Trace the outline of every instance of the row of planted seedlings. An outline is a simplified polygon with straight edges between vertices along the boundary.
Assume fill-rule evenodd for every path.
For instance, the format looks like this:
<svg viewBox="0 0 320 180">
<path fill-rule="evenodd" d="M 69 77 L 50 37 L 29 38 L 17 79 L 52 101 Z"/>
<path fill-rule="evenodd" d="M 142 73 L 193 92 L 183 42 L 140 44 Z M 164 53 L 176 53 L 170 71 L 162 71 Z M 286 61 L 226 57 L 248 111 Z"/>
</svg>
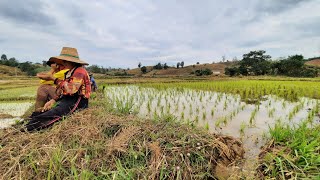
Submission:
<svg viewBox="0 0 320 180">
<path fill-rule="evenodd" d="M 163 83 L 148 83 L 142 84 L 139 86 L 147 87 L 151 87 L 163 89 L 168 88 L 173 88 L 177 87 L 211 91 L 227 93 L 238 94 L 240 95 L 243 101 L 247 101 L 258 99 L 266 95 L 273 95 L 284 98 L 285 100 L 292 101 L 297 101 L 299 97 L 307 97 L 315 99 L 320 99 L 320 86 L 319 82 L 305 81 L 282 81 L 260 80 L 221 80 L 219 81 L 213 81 L 191 82 Z"/>
<path fill-rule="evenodd" d="M 240 133 L 250 136 L 258 131 L 258 135 L 264 128 L 267 128 L 268 142 L 264 141 L 256 142 L 259 148 L 251 147 L 250 144 L 253 140 L 244 141 L 244 145 L 249 149 L 246 150 L 254 154 L 255 149 L 259 156 L 259 161 L 257 171 L 260 179 L 298 179 L 302 178 L 313 179 L 320 179 L 320 153 L 319 149 L 320 137 L 320 122 L 319 118 L 315 118 L 319 110 L 319 83 L 315 82 L 302 82 L 292 81 L 288 82 L 266 81 L 254 81 L 248 82 L 244 81 L 236 82 L 213 82 L 208 84 L 196 83 L 180 83 L 179 88 L 186 87 L 194 89 L 200 89 L 196 84 L 200 84 L 203 89 L 239 93 L 243 101 L 256 104 L 254 106 L 246 104 L 243 111 L 238 114 L 239 118 L 243 113 L 248 114 L 242 119 L 248 119 L 240 124 Z M 164 89 L 174 86 L 173 84 L 155 85 L 157 89 Z M 228 123 L 228 127 L 235 127 L 231 124 L 239 125 L 236 120 Z M 226 133 L 229 129 L 225 128 L 222 132 Z M 228 87 L 222 87 L 223 84 Z M 142 85 L 149 87 L 151 85 Z M 264 146 L 261 151 L 262 144 Z"/>
<path fill-rule="evenodd" d="M 155 118 L 170 114 L 176 117 L 176 119 L 189 124 L 202 126 L 211 131 L 228 133 L 233 135 L 237 134 L 244 135 L 245 129 L 256 132 L 261 132 L 261 130 L 268 130 L 269 126 L 278 121 L 286 121 L 290 120 L 294 123 L 298 123 L 302 120 L 308 118 L 312 121 L 316 110 L 318 107 L 318 101 L 308 98 L 300 98 L 295 102 L 287 101 L 280 97 L 272 95 L 267 95 L 260 97 L 259 101 L 255 101 L 253 105 L 242 101 L 241 96 L 237 94 L 221 93 L 212 91 L 194 90 L 186 88 L 178 87 L 169 88 L 165 86 L 162 87 L 158 84 L 154 84 L 157 88 L 136 86 L 111 86 L 106 89 L 106 96 L 113 105 L 116 110 L 122 113 L 137 113 L 140 117 Z"/>
</svg>

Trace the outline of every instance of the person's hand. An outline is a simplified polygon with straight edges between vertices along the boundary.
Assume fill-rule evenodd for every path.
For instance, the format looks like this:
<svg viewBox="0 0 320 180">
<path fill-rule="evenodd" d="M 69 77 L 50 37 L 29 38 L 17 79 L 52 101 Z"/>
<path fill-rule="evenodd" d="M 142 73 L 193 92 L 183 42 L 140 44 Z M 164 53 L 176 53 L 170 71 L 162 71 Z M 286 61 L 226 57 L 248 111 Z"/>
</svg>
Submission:
<svg viewBox="0 0 320 180">
<path fill-rule="evenodd" d="M 50 110 L 52 108 L 56 101 L 53 99 L 51 99 L 51 100 L 47 102 L 44 106 L 42 110 L 42 112 Z"/>
<path fill-rule="evenodd" d="M 49 73 L 38 73 L 37 76 L 38 78 L 49 81 L 50 80 L 54 80 L 53 74 Z"/>
</svg>

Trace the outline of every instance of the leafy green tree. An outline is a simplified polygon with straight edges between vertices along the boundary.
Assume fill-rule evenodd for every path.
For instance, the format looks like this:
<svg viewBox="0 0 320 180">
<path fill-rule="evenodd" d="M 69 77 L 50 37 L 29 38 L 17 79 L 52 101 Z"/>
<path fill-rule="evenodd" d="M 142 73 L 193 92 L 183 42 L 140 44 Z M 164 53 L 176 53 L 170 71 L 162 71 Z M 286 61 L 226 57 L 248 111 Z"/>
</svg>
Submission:
<svg viewBox="0 0 320 180">
<path fill-rule="evenodd" d="M 222 62 L 225 62 L 226 58 L 224 54 L 222 57 Z"/>
<path fill-rule="evenodd" d="M 146 66 L 143 66 L 141 67 L 141 71 L 144 75 L 147 71 L 147 67 Z"/>
<path fill-rule="evenodd" d="M 7 61 L 7 56 L 4 54 L 2 54 L 1 59 L 3 61 Z"/>
<path fill-rule="evenodd" d="M 202 69 L 198 70 L 197 70 L 193 73 L 197 76 L 208 75 L 210 75 L 214 72 L 210 71 L 212 70 L 207 68 L 203 70 Z"/>
<path fill-rule="evenodd" d="M 155 69 L 162 69 L 163 68 L 160 62 L 156 65 L 152 67 Z"/>
<path fill-rule="evenodd" d="M 226 67 L 225 70 L 225 74 L 230 76 L 234 76 L 239 74 L 239 68 L 235 67 Z"/>
<path fill-rule="evenodd" d="M 139 62 L 138 67 L 139 69 L 141 66 L 141 62 Z"/>
<path fill-rule="evenodd" d="M 26 62 L 20 63 L 18 67 L 18 68 L 22 69 L 20 70 L 27 73 L 27 75 L 31 76 L 35 76 L 37 72 L 36 71 L 37 67 L 38 68 L 36 65 L 32 64 L 33 63 L 28 61 Z"/>
<path fill-rule="evenodd" d="M 202 69 L 202 74 L 205 75 L 210 75 L 214 72 L 210 71 L 212 70 L 207 68 L 203 70 Z"/>
<path fill-rule="evenodd" d="M 88 67 L 87 70 L 93 73 L 101 73 L 101 68 L 97 65 L 92 65 Z"/>
<path fill-rule="evenodd" d="M 48 65 L 46 63 L 48 62 L 44 60 L 42 62 L 42 66 L 46 67 Z"/>
<path fill-rule="evenodd" d="M 166 64 L 168 63 L 164 63 L 163 67 L 164 69 L 168 69 L 170 67 Z"/>
<path fill-rule="evenodd" d="M 19 62 L 13 57 L 11 58 L 7 61 L 6 60 L 5 65 L 7 65 L 13 67 L 17 67 L 19 64 Z"/>
<path fill-rule="evenodd" d="M 282 75 L 293 76 L 301 76 L 302 69 L 304 65 L 305 61 L 303 56 L 301 55 L 292 55 L 294 56 L 289 56 L 287 59 L 283 59 L 275 63 L 274 68 L 276 68 L 278 74 Z"/>
<path fill-rule="evenodd" d="M 185 67 L 184 66 L 184 62 L 183 60 L 180 64 L 181 68 Z"/>
<path fill-rule="evenodd" d="M 270 59 L 271 61 L 271 56 L 269 55 L 265 55 L 266 51 L 262 50 L 257 50 L 259 51 L 251 51 L 248 53 L 243 55 L 243 59 L 240 62 L 240 73 L 244 75 L 264 75 L 270 72 L 271 70 L 271 64 Z"/>
<path fill-rule="evenodd" d="M 177 68 L 178 70 L 180 66 L 180 62 L 178 62 L 176 66 Z"/>
</svg>

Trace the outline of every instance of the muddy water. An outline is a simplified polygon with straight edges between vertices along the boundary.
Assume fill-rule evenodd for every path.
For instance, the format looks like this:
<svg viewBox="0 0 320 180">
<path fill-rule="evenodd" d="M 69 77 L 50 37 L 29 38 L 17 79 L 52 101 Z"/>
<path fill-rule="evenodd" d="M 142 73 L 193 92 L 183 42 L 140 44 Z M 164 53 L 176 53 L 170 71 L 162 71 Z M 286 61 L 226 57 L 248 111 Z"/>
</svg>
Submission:
<svg viewBox="0 0 320 180">
<path fill-rule="evenodd" d="M 265 143 L 268 133 L 269 127 L 273 127 L 276 122 L 279 121 L 293 125 L 299 124 L 302 121 L 307 119 L 308 113 L 316 108 L 317 100 L 305 98 L 301 98 L 298 102 L 289 102 L 275 96 L 266 96 L 259 103 L 253 104 L 247 104 L 242 101 L 239 95 L 221 93 L 205 91 L 200 91 L 181 89 L 173 89 L 159 90 L 151 88 L 143 88 L 135 86 L 124 86 L 120 87 L 108 87 L 105 92 L 109 101 L 113 102 L 115 108 L 122 106 L 132 107 L 131 110 L 137 112 L 138 116 L 145 118 L 152 118 L 169 114 L 173 115 L 177 119 L 183 122 L 192 124 L 206 128 L 211 132 L 224 134 L 239 138 L 244 144 L 246 151 L 245 155 L 247 159 L 256 158 L 260 150 L 260 147 Z"/>
<path fill-rule="evenodd" d="M 12 102 L 1 102 L 0 105 L 0 129 L 4 128 L 9 127 L 17 122 L 23 120 L 20 118 L 28 109 L 28 108 L 32 106 L 32 103 L 30 102 L 18 102 L 20 103 Z"/>
</svg>

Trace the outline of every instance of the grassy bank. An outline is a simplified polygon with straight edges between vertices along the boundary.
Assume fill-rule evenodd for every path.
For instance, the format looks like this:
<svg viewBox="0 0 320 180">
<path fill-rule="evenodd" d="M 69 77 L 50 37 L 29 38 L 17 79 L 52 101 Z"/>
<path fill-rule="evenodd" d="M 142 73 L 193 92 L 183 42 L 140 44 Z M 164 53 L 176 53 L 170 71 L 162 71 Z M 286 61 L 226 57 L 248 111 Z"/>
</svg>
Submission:
<svg viewBox="0 0 320 180">
<path fill-rule="evenodd" d="M 293 128 L 289 126 L 284 124 L 278 123 L 274 128 L 270 129 L 270 133 L 272 137 L 272 139 L 269 143 L 264 146 L 260 155 L 260 164 L 258 168 L 258 172 L 259 176 L 268 179 L 272 178 L 279 179 L 301 179 L 305 178 L 310 179 L 320 179 L 320 126 L 318 125 L 312 127 L 308 127 L 307 121 L 298 126 Z"/>
<path fill-rule="evenodd" d="M 236 165 L 237 161 L 243 158 L 243 149 L 240 142 L 230 137 L 214 135 L 202 130 L 179 124 L 170 116 L 162 117 L 152 120 L 141 120 L 131 115 L 116 115 L 118 112 L 110 112 L 110 106 L 104 102 L 93 100 L 89 109 L 77 113 L 65 119 L 49 129 L 33 133 L 23 133 L 13 128 L 0 131 L 0 179 L 117 179 L 201 179 L 236 176 L 236 171 L 230 171 L 228 167 Z"/>
</svg>

